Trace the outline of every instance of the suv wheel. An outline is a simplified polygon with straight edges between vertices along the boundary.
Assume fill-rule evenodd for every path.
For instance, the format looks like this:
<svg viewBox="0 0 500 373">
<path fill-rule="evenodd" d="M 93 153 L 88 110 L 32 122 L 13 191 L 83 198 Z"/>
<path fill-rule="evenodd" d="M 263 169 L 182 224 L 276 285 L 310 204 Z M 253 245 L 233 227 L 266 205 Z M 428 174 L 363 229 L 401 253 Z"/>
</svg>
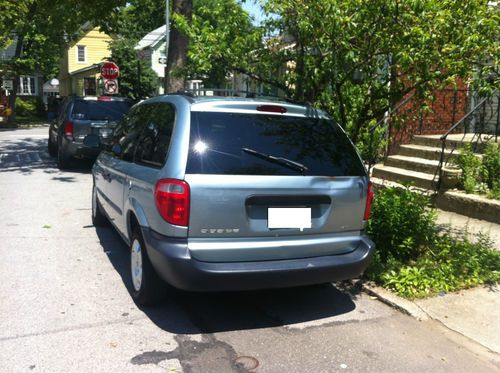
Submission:
<svg viewBox="0 0 500 373">
<path fill-rule="evenodd" d="M 165 290 L 165 286 L 156 273 L 149 259 L 141 233 L 137 230 L 133 232 L 130 248 L 130 265 L 132 285 L 132 297 L 139 305 L 153 305 L 162 300 L 162 290 Z"/>
<path fill-rule="evenodd" d="M 97 195 L 97 189 L 94 183 L 92 191 L 92 224 L 97 227 L 104 226 L 106 225 L 108 221 L 106 217 L 102 211 L 102 208 Z"/>
<path fill-rule="evenodd" d="M 51 131 L 49 129 L 48 147 L 48 152 L 51 157 L 56 157 L 57 155 L 57 147 L 54 143 L 51 135 Z"/>
<path fill-rule="evenodd" d="M 70 167 L 70 161 L 69 157 L 64 154 L 61 148 L 59 145 L 57 153 L 57 158 L 58 168 L 62 170 L 67 169 Z"/>
</svg>

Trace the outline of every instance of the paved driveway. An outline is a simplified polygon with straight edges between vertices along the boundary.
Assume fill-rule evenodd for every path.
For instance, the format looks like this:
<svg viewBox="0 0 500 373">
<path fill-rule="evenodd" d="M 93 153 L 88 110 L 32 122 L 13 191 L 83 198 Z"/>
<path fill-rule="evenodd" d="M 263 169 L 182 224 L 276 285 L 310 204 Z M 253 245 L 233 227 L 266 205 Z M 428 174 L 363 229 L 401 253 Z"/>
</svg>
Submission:
<svg viewBox="0 0 500 373">
<path fill-rule="evenodd" d="M 0 131 L 0 372 L 158 372 L 173 371 L 196 372 L 326 372 L 450 371 L 498 372 L 499 366 L 494 355 L 431 322 L 419 322 L 394 310 L 363 294 L 341 290 L 331 285 L 282 290 L 216 294 L 176 293 L 160 308 L 138 308 L 129 295 L 127 248 L 111 228 L 95 229 L 90 220 L 91 175 L 88 164 L 81 164 L 81 169 L 61 173 L 46 152 L 47 128 Z"/>
</svg>

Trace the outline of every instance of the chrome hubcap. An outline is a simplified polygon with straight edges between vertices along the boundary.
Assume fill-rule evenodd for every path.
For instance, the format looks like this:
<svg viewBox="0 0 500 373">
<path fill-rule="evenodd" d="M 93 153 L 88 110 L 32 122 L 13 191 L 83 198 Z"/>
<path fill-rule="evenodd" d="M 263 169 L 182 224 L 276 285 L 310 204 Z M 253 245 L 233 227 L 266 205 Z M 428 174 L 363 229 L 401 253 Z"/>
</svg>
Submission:
<svg viewBox="0 0 500 373">
<path fill-rule="evenodd" d="M 131 254 L 131 272 L 132 280 L 135 291 L 139 291 L 141 287 L 142 281 L 142 250 L 139 242 L 136 238 L 132 243 Z"/>
</svg>

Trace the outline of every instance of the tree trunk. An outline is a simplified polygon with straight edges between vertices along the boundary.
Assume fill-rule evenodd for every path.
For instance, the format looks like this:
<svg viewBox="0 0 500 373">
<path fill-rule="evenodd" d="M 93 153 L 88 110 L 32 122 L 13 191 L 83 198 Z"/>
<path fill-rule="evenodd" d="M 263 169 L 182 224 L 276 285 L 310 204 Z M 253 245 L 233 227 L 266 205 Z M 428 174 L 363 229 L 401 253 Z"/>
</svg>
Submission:
<svg viewBox="0 0 500 373">
<path fill-rule="evenodd" d="M 165 80 L 165 93 L 171 93 L 176 92 L 184 89 L 186 78 L 182 69 L 186 67 L 187 59 L 188 45 L 189 41 L 188 36 L 180 32 L 173 22 L 170 37 L 170 41 L 168 50 L 167 65 Z M 173 12 L 184 17 L 190 22 L 192 18 L 192 0 L 173 0 Z"/>
</svg>

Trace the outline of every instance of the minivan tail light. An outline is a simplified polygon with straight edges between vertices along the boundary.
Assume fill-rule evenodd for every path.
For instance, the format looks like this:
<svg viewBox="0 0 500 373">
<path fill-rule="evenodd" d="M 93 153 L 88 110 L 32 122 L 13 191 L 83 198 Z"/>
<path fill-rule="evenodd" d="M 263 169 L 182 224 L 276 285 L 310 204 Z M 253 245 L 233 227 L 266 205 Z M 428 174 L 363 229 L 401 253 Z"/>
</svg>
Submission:
<svg viewBox="0 0 500 373">
<path fill-rule="evenodd" d="M 182 226 L 188 226 L 189 221 L 190 203 L 190 187 L 185 181 L 174 179 L 161 179 L 156 183 L 155 192 L 155 201 L 158 210 L 163 219 L 172 224 Z"/>
<path fill-rule="evenodd" d="M 365 221 L 369 220 L 371 212 L 371 208 L 374 196 L 374 194 L 372 190 L 372 183 L 370 182 L 369 181 L 368 186 L 367 194 L 366 205 L 364 215 L 364 219 Z"/>
<path fill-rule="evenodd" d="M 74 123 L 70 121 L 65 121 L 63 127 L 63 132 L 66 137 L 71 138 L 73 137 L 74 133 Z"/>
</svg>

